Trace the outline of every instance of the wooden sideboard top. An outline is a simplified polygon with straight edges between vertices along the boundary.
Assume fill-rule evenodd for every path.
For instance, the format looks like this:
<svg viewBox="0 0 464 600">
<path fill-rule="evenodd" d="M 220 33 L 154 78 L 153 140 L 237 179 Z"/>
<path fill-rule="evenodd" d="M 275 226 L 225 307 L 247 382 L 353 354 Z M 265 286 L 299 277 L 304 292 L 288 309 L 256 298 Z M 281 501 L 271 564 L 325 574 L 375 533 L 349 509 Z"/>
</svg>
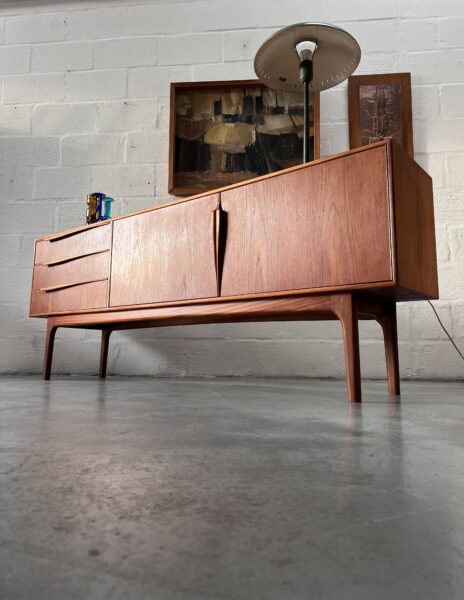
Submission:
<svg viewBox="0 0 464 600">
<path fill-rule="evenodd" d="M 37 240 L 51 240 L 63 238 L 91 228 L 96 228 L 127 217 L 152 211 L 167 207 L 173 205 L 188 202 L 203 197 L 248 185 L 252 183 L 284 175 L 296 171 L 309 168 L 347 156 L 358 153 L 370 150 L 377 147 L 388 146 L 392 144 L 391 140 L 383 140 L 378 142 L 321 158 L 314 161 L 285 169 L 224 187 L 183 198 L 178 198 L 127 214 L 116 216 L 110 219 L 97 223 L 89 225 L 84 225 L 60 232 L 39 237 Z M 416 163 L 417 167 L 423 170 L 420 166 Z"/>
</svg>

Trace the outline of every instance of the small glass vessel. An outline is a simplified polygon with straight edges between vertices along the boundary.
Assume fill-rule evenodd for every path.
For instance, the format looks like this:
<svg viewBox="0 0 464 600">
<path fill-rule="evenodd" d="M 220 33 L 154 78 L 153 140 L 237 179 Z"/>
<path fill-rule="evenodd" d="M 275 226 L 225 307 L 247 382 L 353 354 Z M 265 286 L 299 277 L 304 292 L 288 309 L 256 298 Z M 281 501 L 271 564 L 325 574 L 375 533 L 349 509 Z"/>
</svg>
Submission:
<svg viewBox="0 0 464 600">
<path fill-rule="evenodd" d="M 106 220 L 111 218 L 111 214 L 112 202 L 114 202 L 114 199 L 110 197 L 104 197 L 102 201 L 102 213 L 100 219 L 101 220 Z"/>
</svg>

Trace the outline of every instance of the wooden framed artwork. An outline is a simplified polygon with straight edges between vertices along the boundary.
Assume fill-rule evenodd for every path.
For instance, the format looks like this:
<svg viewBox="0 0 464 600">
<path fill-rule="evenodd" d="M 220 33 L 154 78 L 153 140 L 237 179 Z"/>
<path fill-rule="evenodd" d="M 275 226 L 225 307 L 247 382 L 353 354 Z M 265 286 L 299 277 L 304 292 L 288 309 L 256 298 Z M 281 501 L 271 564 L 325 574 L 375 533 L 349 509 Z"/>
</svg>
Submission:
<svg viewBox="0 0 464 600">
<path fill-rule="evenodd" d="M 354 148 L 385 139 L 391 138 L 403 146 L 409 155 L 414 159 L 413 142 L 411 88 L 411 73 L 397 73 L 395 74 L 387 74 L 352 76 L 348 78 L 349 122 L 350 148 Z"/>
<path fill-rule="evenodd" d="M 303 156 L 303 95 L 272 91 L 257 80 L 171 83 L 170 112 L 169 193 L 182 196 L 200 193 L 300 164 Z M 319 119 L 319 93 L 313 93 L 311 104 L 311 158 L 318 158 L 320 149 Z"/>
</svg>

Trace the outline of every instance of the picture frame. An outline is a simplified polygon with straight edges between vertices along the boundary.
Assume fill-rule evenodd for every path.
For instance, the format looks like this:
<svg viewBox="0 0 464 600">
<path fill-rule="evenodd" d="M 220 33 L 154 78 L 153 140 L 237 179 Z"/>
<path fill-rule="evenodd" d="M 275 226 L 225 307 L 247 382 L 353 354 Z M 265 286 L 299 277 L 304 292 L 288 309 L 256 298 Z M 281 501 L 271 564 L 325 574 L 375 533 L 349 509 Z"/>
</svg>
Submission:
<svg viewBox="0 0 464 600">
<path fill-rule="evenodd" d="M 277 92 L 268 88 L 258 80 L 238 80 L 234 81 L 188 82 L 171 83 L 170 98 L 169 154 L 168 189 L 170 194 L 181 196 L 193 195 L 236 183 L 301 163 L 303 152 L 303 95 Z M 320 116 L 319 91 L 311 96 L 311 156 L 315 159 L 320 157 Z"/>
<path fill-rule="evenodd" d="M 382 139 L 391 138 L 400 143 L 410 156 L 414 159 L 412 117 L 411 80 L 411 73 L 392 73 L 390 74 L 359 75 L 348 77 L 349 132 L 350 148 L 354 148 L 378 141 Z"/>
</svg>

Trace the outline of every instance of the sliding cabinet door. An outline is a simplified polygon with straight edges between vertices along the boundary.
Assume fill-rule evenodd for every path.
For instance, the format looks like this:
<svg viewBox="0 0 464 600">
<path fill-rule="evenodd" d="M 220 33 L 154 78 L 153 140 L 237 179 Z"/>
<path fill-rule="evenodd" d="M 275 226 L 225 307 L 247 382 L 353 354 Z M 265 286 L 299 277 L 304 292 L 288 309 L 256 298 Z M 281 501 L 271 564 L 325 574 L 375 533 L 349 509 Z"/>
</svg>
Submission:
<svg viewBox="0 0 464 600">
<path fill-rule="evenodd" d="M 222 209 L 227 212 L 227 237 L 222 276 L 221 295 L 226 296 L 339 286 L 388 281 L 392 280 L 390 197 L 386 151 L 382 146 L 294 171 L 221 192 Z"/>
<path fill-rule="evenodd" d="M 122 306 L 204 298 L 217 296 L 217 284 L 215 266 L 214 212 L 218 203 L 218 194 L 208 196 L 131 216 L 114 222 L 110 302 L 110 306 Z"/>
</svg>

